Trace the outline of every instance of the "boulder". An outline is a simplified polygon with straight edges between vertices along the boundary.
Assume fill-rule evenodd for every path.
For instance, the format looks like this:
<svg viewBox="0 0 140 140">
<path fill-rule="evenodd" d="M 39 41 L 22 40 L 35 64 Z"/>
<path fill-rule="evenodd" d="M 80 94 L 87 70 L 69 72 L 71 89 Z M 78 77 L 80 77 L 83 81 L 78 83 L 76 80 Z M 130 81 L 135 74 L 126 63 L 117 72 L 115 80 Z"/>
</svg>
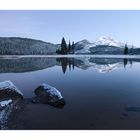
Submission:
<svg viewBox="0 0 140 140">
<path fill-rule="evenodd" d="M 5 82 L 0 82 L 0 100 L 3 99 L 10 99 L 8 98 L 12 99 L 23 98 L 23 94 L 22 93 L 11 81 L 3 81 Z"/>
<path fill-rule="evenodd" d="M 23 99 L 23 95 L 21 91 L 10 81 L 3 81 L 5 82 L 0 82 L 0 129 L 7 129 L 6 126 L 6 124 L 10 115 L 15 108 L 18 102 L 22 99 Z"/>
<path fill-rule="evenodd" d="M 45 84 L 43 84 L 36 88 L 34 92 L 35 92 L 36 96 L 33 101 L 35 103 L 39 103 L 48 104 L 55 107 L 62 108 L 63 108 L 65 104 L 66 104 L 64 99 L 61 94 L 56 88 L 44 83 Z"/>
</svg>

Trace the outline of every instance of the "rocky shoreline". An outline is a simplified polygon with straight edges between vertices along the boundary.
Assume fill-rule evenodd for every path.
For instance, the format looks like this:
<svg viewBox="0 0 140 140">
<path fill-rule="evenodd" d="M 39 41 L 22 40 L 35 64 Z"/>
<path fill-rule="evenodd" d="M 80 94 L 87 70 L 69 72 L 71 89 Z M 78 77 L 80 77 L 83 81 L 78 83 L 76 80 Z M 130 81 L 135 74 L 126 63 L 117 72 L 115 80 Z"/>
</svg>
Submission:
<svg viewBox="0 0 140 140">
<path fill-rule="evenodd" d="M 49 85 L 44 83 L 36 88 L 34 92 L 35 92 L 35 96 L 32 98 L 28 98 L 24 99 L 23 94 L 11 81 L 5 81 L 0 83 L 0 128 L 1 130 L 16 129 L 24 129 L 26 128 L 26 124 L 25 117 L 28 111 L 28 106 L 29 106 L 32 108 L 34 108 L 35 104 L 37 107 L 41 105 L 42 104 L 47 104 L 53 107 L 58 108 L 63 108 L 65 105 L 66 104 L 64 99 L 59 91 L 55 88 Z M 31 110 L 30 112 L 32 112 L 32 109 Z"/>
</svg>

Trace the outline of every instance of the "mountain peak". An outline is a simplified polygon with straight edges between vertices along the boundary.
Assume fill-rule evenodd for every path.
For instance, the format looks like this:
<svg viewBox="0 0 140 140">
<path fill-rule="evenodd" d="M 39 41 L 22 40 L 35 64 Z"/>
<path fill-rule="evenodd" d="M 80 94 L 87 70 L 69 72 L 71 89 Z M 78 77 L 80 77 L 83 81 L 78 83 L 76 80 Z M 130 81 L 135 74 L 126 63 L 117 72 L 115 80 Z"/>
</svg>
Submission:
<svg viewBox="0 0 140 140">
<path fill-rule="evenodd" d="M 77 43 L 89 44 L 91 43 L 87 40 L 85 39 L 82 40 Z"/>
<path fill-rule="evenodd" d="M 102 45 L 115 46 L 120 47 L 124 46 L 124 43 L 121 42 L 116 40 L 111 37 L 107 36 L 102 36 L 98 38 L 95 42 L 96 45 Z"/>
</svg>

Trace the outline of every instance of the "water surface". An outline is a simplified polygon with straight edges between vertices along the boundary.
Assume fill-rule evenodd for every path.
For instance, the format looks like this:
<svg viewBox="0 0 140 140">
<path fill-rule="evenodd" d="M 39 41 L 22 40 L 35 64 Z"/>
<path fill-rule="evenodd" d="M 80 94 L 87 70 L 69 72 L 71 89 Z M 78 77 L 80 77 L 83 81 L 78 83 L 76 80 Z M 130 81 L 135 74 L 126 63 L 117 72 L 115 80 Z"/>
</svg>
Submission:
<svg viewBox="0 0 140 140">
<path fill-rule="evenodd" d="M 25 98 L 30 98 L 35 96 L 34 91 L 40 84 L 45 83 L 49 84 L 55 87 L 61 91 L 62 95 L 66 101 L 66 106 L 62 109 L 54 108 L 48 105 L 34 105 L 34 107 L 28 107 L 28 113 L 26 117 L 26 129 L 140 129 L 140 63 L 140 59 L 136 58 L 106 58 L 84 57 L 75 57 L 77 58 L 69 57 L 70 58 L 63 57 L 59 58 L 59 57 L 23 57 L 19 58 L 0 58 L 0 82 L 7 80 L 11 80 L 23 93 Z"/>
</svg>

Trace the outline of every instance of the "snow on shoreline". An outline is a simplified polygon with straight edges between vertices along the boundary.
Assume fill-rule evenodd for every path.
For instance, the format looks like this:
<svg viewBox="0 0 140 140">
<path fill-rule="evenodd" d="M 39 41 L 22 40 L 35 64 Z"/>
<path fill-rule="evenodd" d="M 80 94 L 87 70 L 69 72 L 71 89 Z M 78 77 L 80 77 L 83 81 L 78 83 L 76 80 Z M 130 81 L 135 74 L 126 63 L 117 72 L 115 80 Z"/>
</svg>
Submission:
<svg viewBox="0 0 140 140">
<path fill-rule="evenodd" d="M 96 58 L 125 58 L 134 59 L 132 58 L 136 59 L 140 59 L 140 55 L 0 55 L 0 59 L 12 59 L 27 58 L 37 58 L 42 57 L 46 58 L 44 57 L 53 58 L 61 58 L 59 57 L 64 58 L 62 57 L 69 58 L 84 57 L 89 58 L 91 57 Z"/>
</svg>

